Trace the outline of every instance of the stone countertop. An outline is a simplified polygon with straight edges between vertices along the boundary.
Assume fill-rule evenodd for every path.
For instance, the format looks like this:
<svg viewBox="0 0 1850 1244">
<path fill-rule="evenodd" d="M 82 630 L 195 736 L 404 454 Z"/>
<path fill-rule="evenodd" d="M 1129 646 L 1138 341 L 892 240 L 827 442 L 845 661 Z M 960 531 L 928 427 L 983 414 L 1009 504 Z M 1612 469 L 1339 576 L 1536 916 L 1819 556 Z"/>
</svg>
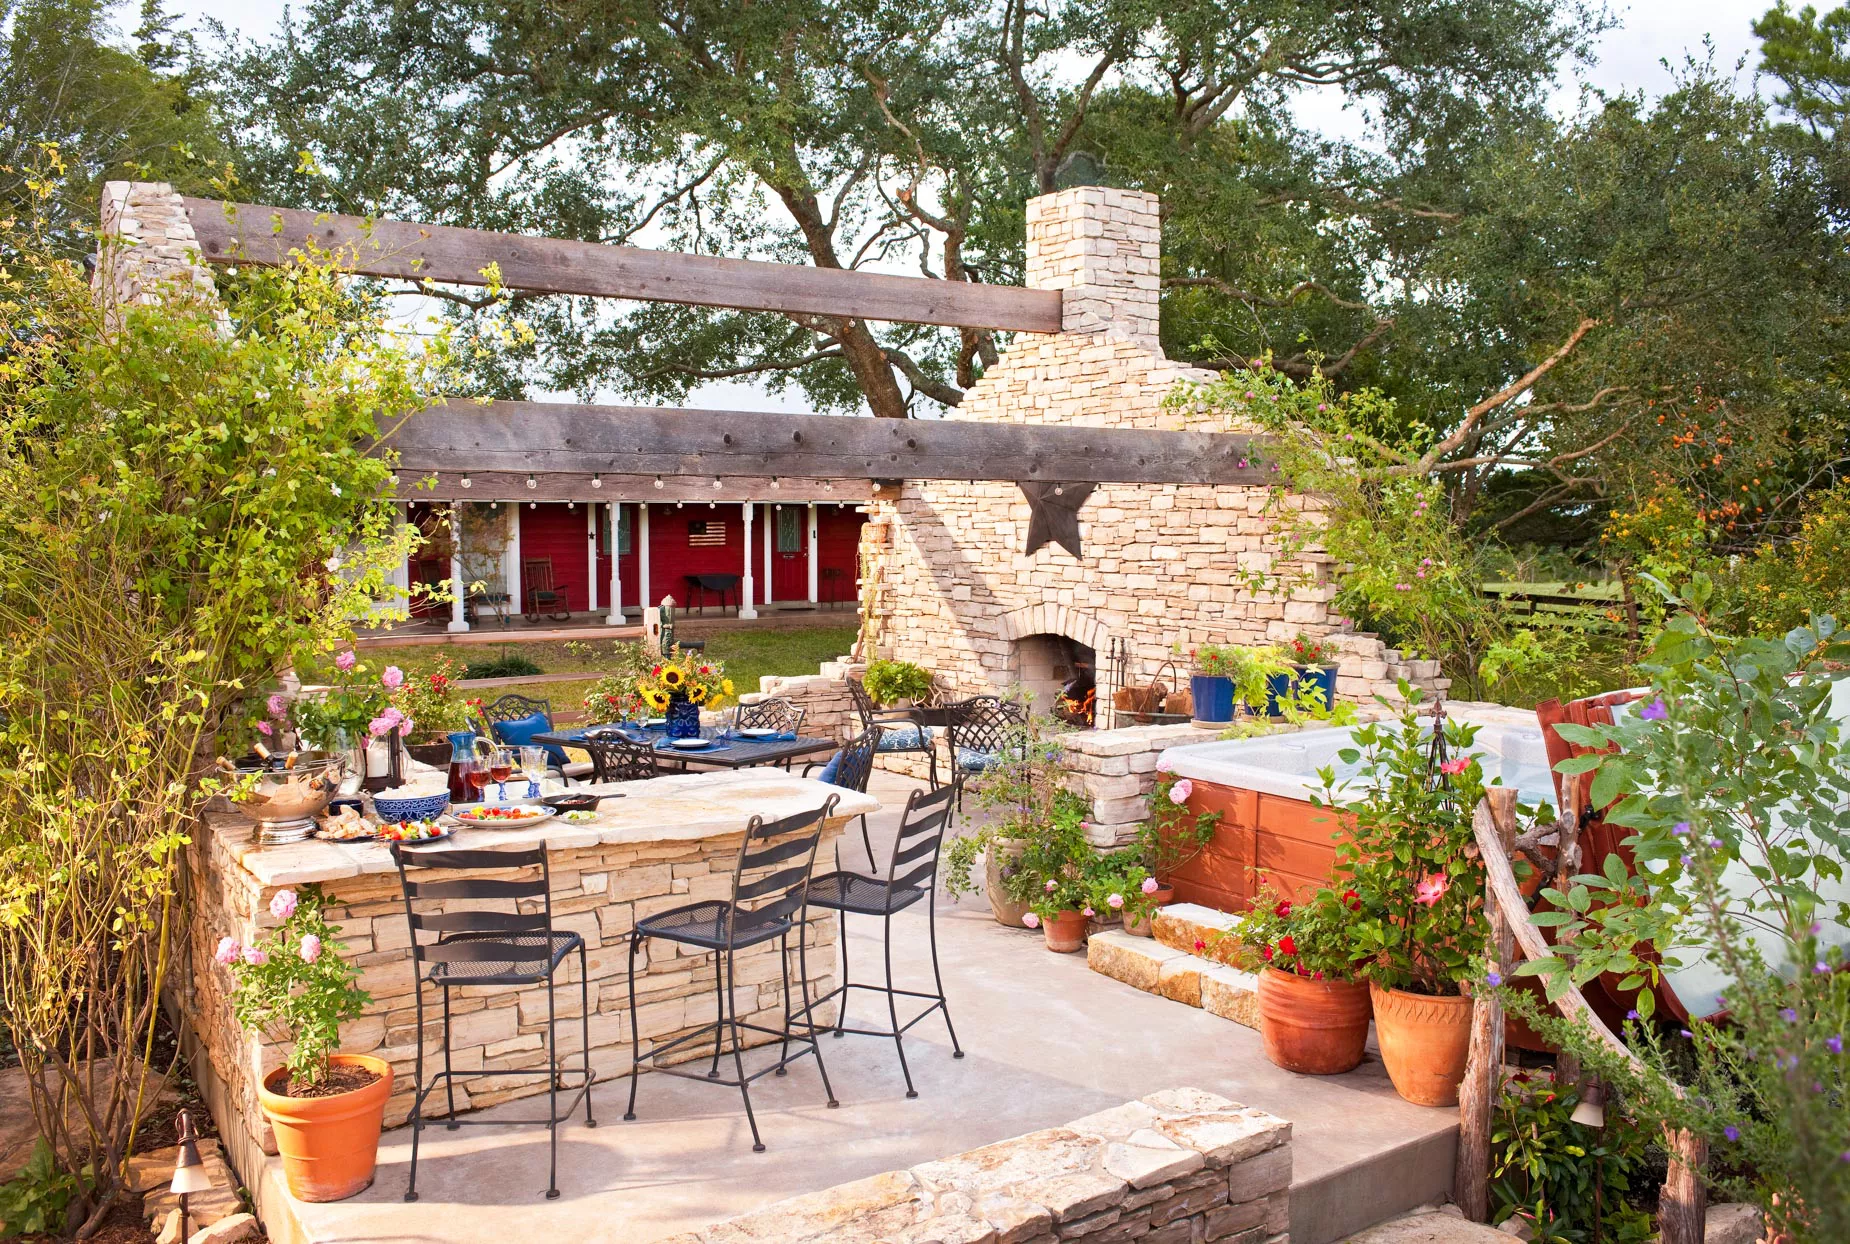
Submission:
<svg viewBox="0 0 1850 1244">
<path fill-rule="evenodd" d="M 854 817 L 877 810 L 880 801 L 870 796 L 764 767 L 727 772 L 708 772 L 666 776 L 641 781 L 573 787 L 573 792 L 623 795 L 603 802 L 594 821 L 575 825 L 558 817 L 521 829 L 457 828 L 446 846 L 485 849 L 521 847 L 539 843 L 556 850 L 604 845 L 696 840 L 740 832 L 754 813 L 774 819 L 818 808 L 831 793 L 840 797 L 836 817 Z M 387 844 L 310 841 L 260 847 L 255 841 L 254 822 L 233 812 L 208 816 L 207 828 L 260 887 L 295 885 L 394 872 Z"/>
</svg>

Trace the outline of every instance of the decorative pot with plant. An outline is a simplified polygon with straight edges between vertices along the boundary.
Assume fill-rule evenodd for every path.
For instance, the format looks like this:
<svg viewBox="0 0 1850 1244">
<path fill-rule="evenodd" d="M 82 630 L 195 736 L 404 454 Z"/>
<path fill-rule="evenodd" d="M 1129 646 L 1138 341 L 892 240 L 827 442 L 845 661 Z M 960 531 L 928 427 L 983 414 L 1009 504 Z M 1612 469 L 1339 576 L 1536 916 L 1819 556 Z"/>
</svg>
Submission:
<svg viewBox="0 0 1850 1244">
<path fill-rule="evenodd" d="M 698 653 L 677 648 L 649 667 L 638 681 L 637 689 L 647 707 L 666 715 L 668 736 L 672 738 L 689 738 L 697 736 L 700 730 L 699 713 L 702 708 L 716 708 L 724 698 L 734 694 L 733 681 L 725 676 L 723 665 Z"/>
<path fill-rule="evenodd" d="M 1266 703 L 1269 678 L 1288 669 L 1274 649 L 1245 647 L 1237 645 L 1204 644 L 1190 652 L 1195 671 L 1190 682 L 1195 722 L 1205 725 L 1224 725 L 1232 721 L 1240 707 L 1252 713 L 1261 710 Z"/>
<path fill-rule="evenodd" d="M 227 936 L 218 944 L 215 959 L 235 976 L 233 1008 L 240 1025 L 253 1034 L 279 1036 L 290 1043 L 283 1065 L 263 1076 L 258 1092 L 261 1107 L 273 1126 L 290 1193 L 303 1201 L 333 1201 L 356 1195 L 372 1183 L 384 1110 L 394 1082 L 389 1063 L 369 1055 L 335 1053 L 341 1023 L 358 1018 L 371 997 L 354 983 L 360 972 L 340 956 L 337 931 L 324 917 L 325 896 L 312 884 L 298 891 L 280 890 L 270 899 L 269 913 L 281 923 L 269 936 L 246 946 Z"/>
<path fill-rule="evenodd" d="M 593 724 L 605 724 L 639 720 L 649 715 L 640 685 L 651 673 L 656 660 L 640 642 L 610 644 L 608 653 L 599 653 L 590 645 L 573 643 L 566 646 L 575 655 L 599 658 L 605 673 L 584 694 L 581 705 L 586 721 Z"/>
<path fill-rule="evenodd" d="M 1326 1075 L 1350 1071 L 1362 1061 L 1371 1012 L 1369 985 L 1355 976 L 1348 928 L 1362 903 L 1356 892 L 1321 888 L 1305 899 L 1293 901 L 1267 886 L 1255 896 L 1252 907 L 1228 933 L 1229 955 L 1217 955 L 1259 975 L 1257 995 L 1262 1043 L 1268 1059 L 1281 1068 L 1298 1073 Z"/>
<path fill-rule="evenodd" d="M 1150 801 L 1150 816 L 1139 826 L 1133 848 L 1147 880 L 1139 885 L 1147 912 L 1140 910 L 1136 920 L 1127 915 L 1124 930 L 1139 936 L 1151 936 L 1154 912 L 1176 900 L 1171 879 L 1210 844 L 1224 814 L 1218 810 L 1191 811 L 1187 803 L 1194 793 L 1192 782 L 1166 769 L 1159 769 Z"/>
<path fill-rule="evenodd" d="M 1338 650 L 1332 642 L 1300 633 L 1282 646 L 1282 658 L 1289 663 L 1287 669 L 1268 676 L 1267 713 L 1272 716 L 1285 715 L 1285 705 L 1294 704 L 1305 709 L 1319 709 L 1328 714 L 1335 706 L 1336 657 Z"/>
<path fill-rule="evenodd" d="M 454 661 L 447 656 L 439 656 L 431 673 L 407 676 L 392 694 L 390 706 L 400 712 L 402 724 L 399 732 L 404 742 L 404 749 L 413 759 L 436 768 L 444 768 L 449 762 L 453 747 L 448 736 L 452 733 L 472 728 L 471 711 L 461 692 Z"/>
<path fill-rule="evenodd" d="M 881 706 L 908 708 L 929 701 L 933 692 L 932 677 L 925 669 L 911 662 L 890 660 L 874 660 L 868 664 L 862 682 L 868 696 Z"/>
<path fill-rule="evenodd" d="M 978 855 L 987 855 L 986 893 L 996 920 L 1009 927 L 1039 927 L 1040 919 L 1031 908 L 1044 899 L 1048 879 L 1080 876 L 1096 853 L 1084 834 L 1090 803 L 1064 786 L 1063 753 L 1052 718 L 1032 715 L 997 753 L 998 759 L 985 771 L 969 779 L 968 795 L 991 815 L 977 832 L 950 840 L 943 849 L 942 870 L 946 892 L 953 897 L 976 889 L 972 877 Z"/>
<path fill-rule="evenodd" d="M 1395 1087 L 1406 1100 L 1425 1105 L 1455 1105 L 1465 1066 L 1472 1003 L 1460 987 L 1481 969 L 1486 935 L 1482 908 L 1483 872 L 1473 847 L 1472 815 L 1483 794 L 1482 769 L 1469 750 L 1477 728 L 1441 717 L 1438 723 L 1418 710 L 1418 691 L 1402 682 L 1400 689 L 1407 702 L 1396 723 L 1372 723 L 1353 729 L 1354 747 L 1338 753 L 1345 765 L 1359 766 L 1354 777 L 1339 788 L 1333 770 L 1323 770 L 1323 793 L 1311 795 L 1313 805 L 1336 809 L 1348 834 L 1337 846 L 1336 885 L 1355 892 L 1360 904 L 1346 926 L 1357 974 L 1370 983 L 1379 1050 Z"/>
</svg>

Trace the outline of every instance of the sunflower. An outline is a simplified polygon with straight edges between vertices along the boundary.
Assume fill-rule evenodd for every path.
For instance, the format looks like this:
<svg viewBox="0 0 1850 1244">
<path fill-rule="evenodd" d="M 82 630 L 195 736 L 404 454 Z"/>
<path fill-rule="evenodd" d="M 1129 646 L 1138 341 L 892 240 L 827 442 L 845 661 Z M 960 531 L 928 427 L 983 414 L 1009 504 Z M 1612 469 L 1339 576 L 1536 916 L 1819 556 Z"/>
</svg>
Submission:
<svg viewBox="0 0 1850 1244">
<path fill-rule="evenodd" d="M 670 702 L 669 697 L 659 689 L 650 689 L 644 693 L 644 697 L 651 707 L 658 711 L 664 711 Z"/>
<path fill-rule="evenodd" d="M 723 680 L 721 685 L 723 694 L 729 696 L 734 694 L 735 690 L 733 681 L 729 678 Z"/>
<path fill-rule="evenodd" d="M 661 678 L 664 685 L 671 689 L 681 687 L 685 677 L 680 669 L 669 665 L 661 671 Z"/>
<path fill-rule="evenodd" d="M 686 693 L 688 701 L 696 705 L 702 703 L 707 697 L 706 689 L 697 684 L 692 684 Z"/>
</svg>

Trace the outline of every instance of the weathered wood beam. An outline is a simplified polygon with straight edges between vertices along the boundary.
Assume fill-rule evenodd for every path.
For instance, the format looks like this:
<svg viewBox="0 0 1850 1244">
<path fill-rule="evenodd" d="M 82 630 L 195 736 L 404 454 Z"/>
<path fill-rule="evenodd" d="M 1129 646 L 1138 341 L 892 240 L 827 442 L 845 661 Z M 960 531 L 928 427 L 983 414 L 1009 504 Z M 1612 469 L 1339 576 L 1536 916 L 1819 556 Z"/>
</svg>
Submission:
<svg viewBox="0 0 1850 1244">
<path fill-rule="evenodd" d="M 400 456 L 401 473 L 459 472 L 559 474 L 685 477 L 724 482 L 739 477 L 870 481 L 887 479 L 1030 480 L 1090 483 L 1261 484 L 1279 480 L 1271 468 L 1254 459 L 1255 439 L 1249 435 L 948 420 L 898 420 L 769 412 L 739 412 L 532 402 L 455 400 L 397 421 L 381 433 Z"/>
<path fill-rule="evenodd" d="M 529 502 L 613 502 L 634 503 L 737 504 L 741 502 L 843 504 L 851 506 L 867 503 L 875 493 L 867 481 L 779 478 L 775 487 L 767 476 L 728 476 L 716 490 L 710 477 L 662 477 L 662 488 L 655 487 L 653 476 L 629 474 L 599 474 L 595 488 L 591 472 L 533 472 L 534 487 L 528 488 L 526 473 L 474 470 L 416 470 L 402 463 L 398 467 L 399 485 L 395 493 L 399 499 L 514 504 Z"/>
<path fill-rule="evenodd" d="M 489 285 L 487 269 L 496 264 L 500 284 L 511 289 L 762 311 L 1040 333 L 1060 332 L 1062 316 L 1060 292 L 695 255 L 386 219 L 367 218 L 188 197 L 184 201 L 204 259 L 214 263 L 279 264 L 311 242 L 357 274 L 472 286 Z"/>
</svg>

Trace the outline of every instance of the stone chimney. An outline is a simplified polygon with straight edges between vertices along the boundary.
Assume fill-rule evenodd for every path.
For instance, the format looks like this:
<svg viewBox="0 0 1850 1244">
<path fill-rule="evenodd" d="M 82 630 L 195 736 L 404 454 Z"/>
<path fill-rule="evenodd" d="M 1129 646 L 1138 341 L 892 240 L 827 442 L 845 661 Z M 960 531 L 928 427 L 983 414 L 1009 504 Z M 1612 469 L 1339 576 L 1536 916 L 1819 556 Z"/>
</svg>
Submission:
<svg viewBox="0 0 1850 1244">
<path fill-rule="evenodd" d="M 215 293 L 211 274 L 199 258 L 199 247 L 182 198 L 166 183 L 106 181 L 101 196 L 100 230 L 102 238 L 92 284 L 98 298 L 103 301 L 112 321 L 120 306 L 157 300 L 163 287 L 184 286 L 209 297 Z"/>
<path fill-rule="evenodd" d="M 1063 328 L 1067 333 L 1115 330 L 1157 350 L 1160 285 L 1160 222 L 1158 197 L 1147 192 L 1087 185 L 1029 199 L 1026 206 L 1026 285 L 1031 288 L 1063 290 Z"/>
</svg>

